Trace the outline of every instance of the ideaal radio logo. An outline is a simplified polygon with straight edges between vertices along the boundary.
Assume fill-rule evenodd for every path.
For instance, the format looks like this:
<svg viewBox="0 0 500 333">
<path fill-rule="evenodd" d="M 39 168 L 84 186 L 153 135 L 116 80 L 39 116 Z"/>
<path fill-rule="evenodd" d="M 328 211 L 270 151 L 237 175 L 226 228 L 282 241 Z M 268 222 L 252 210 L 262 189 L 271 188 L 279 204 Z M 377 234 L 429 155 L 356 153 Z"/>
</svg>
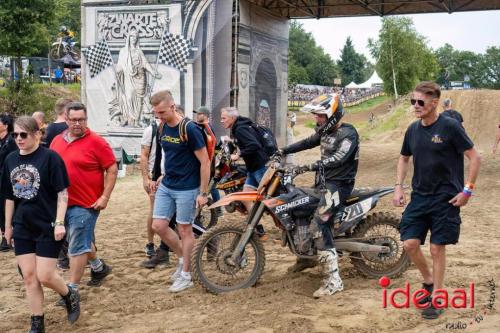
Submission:
<svg viewBox="0 0 500 333">
<path fill-rule="evenodd" d="M 476 283 L 470 282 L 468 288 L 458 288 L 450 291 L 446 289 L 436 289 L 431 301 L 433 306 L 438 309 L 445 309 L 449 308 L 462 310 L 467 309 L 476 311 L 472 317 L 465 318 L 456 322 L 450 322 L 446 323 L 445 328 L 449 330 L 463 330 L 480 323 L 484 320 L 487 314 L 493 310 L 496 298 L 496 285 L 494 280 L 490 279 L 485 283 L 488 293 L 488 297 L 485 304 L 476 304 Z M 379 284 L 382 288 L 382 307 L 386 308 L 390 306 L 397 309 L 408 308 L 411 306 L 417 309 L 423 309 L 429 306 L 429 302 L 419 303 L 427 298 L 430 294 L 427 290 L 421 289 L 411 290 L 410 283 L 406 282 L 404 288 L 395 288 L 391 290 L 388 289 L 392 280 L 385 276 L 379 279 Z"/>
</svg>

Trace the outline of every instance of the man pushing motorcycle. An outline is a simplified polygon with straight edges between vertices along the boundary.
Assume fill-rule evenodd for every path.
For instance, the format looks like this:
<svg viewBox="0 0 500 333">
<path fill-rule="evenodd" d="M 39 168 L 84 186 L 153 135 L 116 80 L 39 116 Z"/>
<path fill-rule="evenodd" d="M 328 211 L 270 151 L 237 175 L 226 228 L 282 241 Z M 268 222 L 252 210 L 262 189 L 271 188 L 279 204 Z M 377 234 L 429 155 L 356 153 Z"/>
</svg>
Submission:
<svg viewBox="0 0 500 333">
<path fill-rule="evenodd" d="M 331 295 L 344 289 L 338 266 L 338 257 L 335 247 L 331 225 L 340 209 L 353 190 L 358 167 L 359 147 L 359 137 L 355 128 L 350 124 L 340 122 L 345 112 L 337 94 L 331 94 L 323 101 L 312 107 L 311 112 L 314 116 L 316 123 L 315 133 L 309 137 L 281 149 L 278 153 L 286 155 L 313 148 L 319 145 L 321 149 L 321 159 L 302 168 L 312 171 L 316 171 L 315 180 L 315 187 L 321 190 L 320 202 L 314 214 L 313 219 L 309 227 L 309 232 L 315 247 L 318 251 L 318 260 L 323 266 L 323 272 L 328 275 L 320 288 L 314 292 L 313 296 L 317 298 Z M 298 272 L 317 264 L 316 260 L 298 258 L 296 263 L 288 270 Z"/>
</svg>

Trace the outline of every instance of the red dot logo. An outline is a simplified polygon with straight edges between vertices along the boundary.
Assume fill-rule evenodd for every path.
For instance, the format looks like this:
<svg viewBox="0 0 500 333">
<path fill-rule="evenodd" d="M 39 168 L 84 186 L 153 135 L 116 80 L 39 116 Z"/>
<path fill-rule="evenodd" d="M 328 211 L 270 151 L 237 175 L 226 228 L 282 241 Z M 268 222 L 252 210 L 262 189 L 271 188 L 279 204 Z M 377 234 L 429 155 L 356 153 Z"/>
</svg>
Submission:
<svg viewBox="0 0 500 333">
<path fill-rule="evenodd" d="M 391 282 L 390 278 L 386 277 L 388 276 L 384 276 L 379 279 L 379 285 L 383 288 L 385 288 L 389 286 Z"/>
</svg>

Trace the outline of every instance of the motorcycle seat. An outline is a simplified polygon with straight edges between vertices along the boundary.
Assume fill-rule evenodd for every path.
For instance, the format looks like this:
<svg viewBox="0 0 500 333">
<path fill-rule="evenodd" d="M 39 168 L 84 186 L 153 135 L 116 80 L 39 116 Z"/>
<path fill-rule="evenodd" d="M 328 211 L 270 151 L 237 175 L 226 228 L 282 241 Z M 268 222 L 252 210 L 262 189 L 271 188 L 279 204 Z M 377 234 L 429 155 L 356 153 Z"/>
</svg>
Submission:
<svg viewBox="0 0 500 333">
<path fill-rule="evenodd" d="M 319 200 L 321 196 L 321 194 L 319 190 L 315 188 L 301 188 L 306 194 Z"/>
<path fill-rule="evenodd" d="M 391 187 L 382 187 L 378 188 L 368 187 L 362 187 L 360 188 L 354 188 L 348 199 L 347 197 L 346 203 L 349 204 L 353 204 L 353 203 L 361 201 L 369 197 L 389 191 L 391 191 L 395 188 Z"/>
</svg>

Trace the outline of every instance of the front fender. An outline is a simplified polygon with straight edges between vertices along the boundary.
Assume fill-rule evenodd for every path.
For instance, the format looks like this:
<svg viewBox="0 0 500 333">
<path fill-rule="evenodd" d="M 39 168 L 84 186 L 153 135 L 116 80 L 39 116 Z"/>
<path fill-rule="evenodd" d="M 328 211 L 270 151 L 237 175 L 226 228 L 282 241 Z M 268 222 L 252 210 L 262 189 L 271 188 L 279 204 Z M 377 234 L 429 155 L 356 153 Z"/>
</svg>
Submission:
<svg viewBox="0 0 500 333">
<path fill-rule="evenodd" d="M 221 199 L 208 207 L 209 209 L 213 209 L 214 208 L 228 205 L 232 202 L 239 201 L 250 201 L 254 202 L 263 200 L 263 196 L 261 195 L 256 191 L 250 191 L 246 192 L 237 192 L 229 194 L 225 196 Z"/>
</svg>

